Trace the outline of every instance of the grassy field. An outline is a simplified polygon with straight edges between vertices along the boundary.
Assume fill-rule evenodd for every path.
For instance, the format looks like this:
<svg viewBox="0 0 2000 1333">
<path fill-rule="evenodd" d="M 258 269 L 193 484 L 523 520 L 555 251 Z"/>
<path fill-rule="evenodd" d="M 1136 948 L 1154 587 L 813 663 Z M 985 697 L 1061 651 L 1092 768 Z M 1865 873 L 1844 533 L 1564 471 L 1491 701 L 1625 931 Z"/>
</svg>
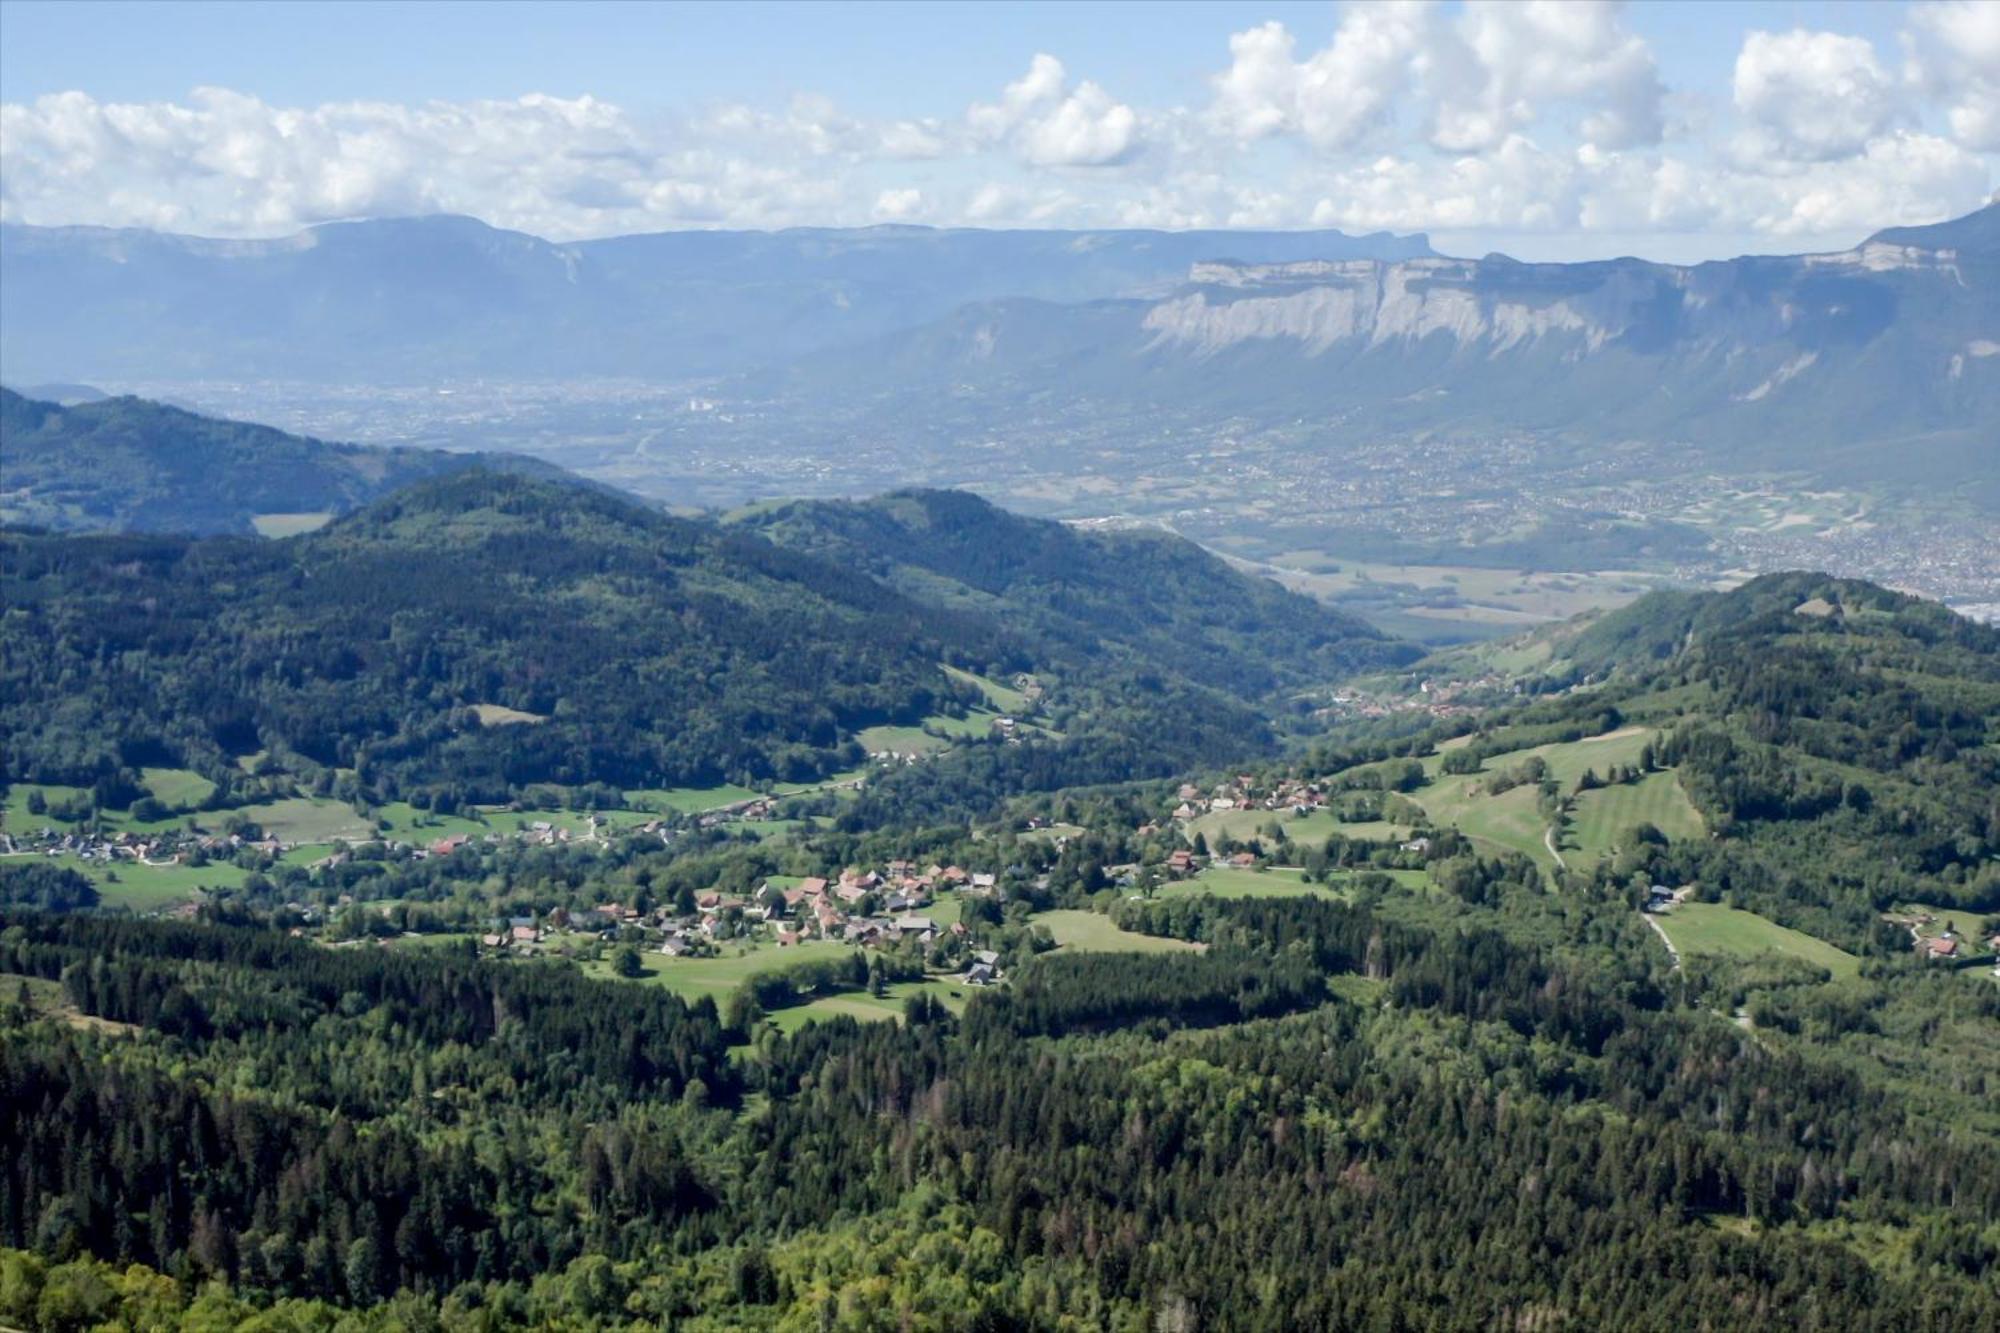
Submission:
<svg viewBox="0 0 2000 1333">
<path fill-rule="evenodd" d="M 855 946 L 833 941 L 809 940 L 787 948 L 766 945 L 737 955 L 734 944 L 725 945 L 722 957 L 670 959 L 654 951 L 642 954 L 647 972 L 641 981 L 662 985 L 690 1002 L 707 995 L 719 1004 L 749 977 L 808 958 L 843 957 L 856 951 Z M 607 960 L 584 963 L 585 971 L 602 978 L 615 977 Z"/>
<path fill-rule="evenodd" d="M 919 993 L 926 993 L 940 1001 L 953 1013 L 961 1013 L 974 989 L 954 980 L 942 978 L 928 978 L 924 980 L 891 984 L 882 998 L 876 998 L 864 990 L 817 997 L 807 1003 L 779 1010 L 768 1015 L 766 1021 L 785 1032 L 793 1032 L 813 1022 L 836 1017 L 850 1017 L 863 1022 L 900 1019 L 906 1001 Z"/>
<path fill-rule="evenodd" d="M 1544 840 L 1548 825 L 1538 809 L 1538 790 L 1525 784 L 1492 796 L 1474 790 L 1485 781 L 1481 774 L 1442 776 L 1412 796 L 1438 824 L 1454 826 L 1490 850 L 1508 850 L 1527 855 L 1551 870 L 1556 863 Z M 1635 764 L 1652 733 L 1645 728 L 1630 727 L 1579 741 L 1541 745 L 1488 758 L 1483 772 L 1489 773 L 1518 766 L 1529 755 L 1541 756 L 1551 776 L 1564 787 L 1570 786 L 1589 768 L 1601 773 L 1613 764 Z M 1578 833 L 1579 846 L 1600 852 L 1625 824 L 1605 824 L 1618 818 L 1615 807 L 1598 814 L 1588 836 Z M 1669 799 L 1664 792 L 1650 790 L 1645 798 L 1662 804 L 1663 818 L 1686 826 L 1686 819 L 1694 814 L 1690 806 L 1683 815 L 1665 809 Z"/>
<path fill-rule="evenodd" d="M 547 716 L 492 704 L 478 704 L 472 706 L 483 727 L 529 724 L 538 724 L 547 720 Z"/>
<path fill-rule="evenodd" d="M 1155 896 L 1162 898 L 1184 897 L 1211 894 L 1220 897 L 1254 898 L 1263 897 L 1295 897 L 1303 895 L 1340 896 L 1339 886 L 1306 883 L 1298 870 L 1272 868 L 1261 872 L 1231 867 L 1210 867 L 1196 877 L 1160 886 Z"/>
<path fill-rule="evenodd" d="M 299 513 L 271 513 L 253 516 L 252 523 L 258 534 L 267 538 L 282 538 L 298 535 L 316 530 L 329 522 L 333 516 L 330 512 L 303 512 Z"/>
<path fill-rule="evenodd" d="M 917 914 L 928 918 L 936 923 L 942 928 L 948 928 L 962 919 L 963 911 L 963 899 L 956 894 L 948 893 L 937 897 L 930 905 L 917 909 Z"/>
<path fill-rule="evenodd" d="M 1123 930 L 1103 914 L 1084 910 L 1060 909 L 1037 914 L 1030 921 L 1047 927 L 1060 947 L 1083 951 L 1162 953 L 1194 950 L 1200 946 L 1189 942 L 1139 934 Z"/>
<path fill-rule="evenodd" d="M 730 784 L 704 788 L 643 789 L 628 790 L 624 794 L 626 803 L 631 809 L 656 812 L 700 813 L 756 799 L 758 793 L 747 788 Z"/>
<path fill-rule="evenodd" d="M 158 800 L 177 809 L 195 809 L 215 792 L 215 784 L 198 774 L 184 769 L 145 767 L 141 771 L 143 785 Z"/>
<path fill-rule="evenodd" d="M 372 824 L 344 803 L 310 798 L 290 798 L 241 808 L 242 815 L 258 824 L 268 835 L 287 843 L 346 841 L 361 841 L 375 836 Z"/>
<path fill-rule="evenodd" d="M 1025 694 L 1013 687 L 973 673 L 946 665 L 943 669 L 948 676 L 961 683 L 971 684 L 984 694 L 992 708 L 1001 714 L 1016 715 L 1026 711 L 1028 702 Z"/>
<path fill-rule="evenodd" d="M 1566 860 L 1574 867 L 1585 868 L 1609 852 L 1621 836 L 1641 822 L 1651 823 L 1671 840 L 1700 838 L 1704 833 L 1703 823 L 1672 772 L 1658 772 L 1647 775 L 1637 783 L 1596 789 L 1578 795 L 1572 822 L 1563 845 Z"/>
<path fill-rule="evenodd" d="M 17 834 L 34 832 L 44 827 L 66 830 L 76 827 L 79 821 L 62 819 L 48 813 L 34 815 L 28 808 L 30 794 L 38 790 L 51 807 L 89 794 L 88 789 L 56 785 L 39 785 L 15 784 L 8 788 L 3 807 L 5 830 Z M 99 813 L 99 824 L 112 831 L 155 832 L 182 826 L 185 816 L 178 814 L 151 821 L 134 819 L 126 812 L 106 810 Z"/>
<path fill-rule="evenodd" d="M 871 755 L 887 753 L 903 755 L 913 754 L 926 755 L 946 749 L 951 743 L 947 738 L 930 734 L 920 726 L 881 725 L 862 729 L 857 738 L 865 751 Z"/>
<path fill-rule="evenodd" d="M 1721 955 L 1747 957 L 1768 953 L 1785 954 L 1828 969 L 1837 980 L 1858 975 L 1858 959 L 1824 941 L 1779 925 L 1753 913 L 1717 904 L 1688 902 L 1657 918 L 1678 951 L 1688 955 Z"/>
<path fill-rule="evenodd" d="M 1407 827 L 1379 820 L 1342 822 L 1329 810 L 1317 810 L 1300 816 L 1288 811 L 1253 810 L 1211 811 L 1186 822 L 1186 830 L 1190 840 L 1198 831 L 1212 844 L 1223 835 L 1242 842 L 1263 837 L 1262 830 L 1275 821 L 1284 831 L 1288 840 L 1302 844 L 1319 845 L 1335 832 L 1352 839 L 1377 839 L 1408 836 Z"/>
<path fill-rule="evenodd" d="M 887 725 L 864 728 L 856 738 L 868 753 L 929 754 L 947 748 L 956 739 L 975 739 L 990 734 L 996 713 L 981 709 L 973 709 L 963 718 L 939 714 L 926 717 L 921 724 L 913 726 Z"/>
<path fill-rule="evenodd" d="M 808 941 L 782 950 L 768 945 L 739 956 L 732 953 L 713 959 L 668 959 L 655 953 L 643 954 L 648 971 L 641 984 L 661 984 L 691 1003 L 706 995 L 719 1005 L 748 978 L 808 958 L 842 957 L 858 951 L 852 946 L 830 941 Z M 815 1021 L 844 1015 L 864 1022 L 899 1018 L 907 999 L 921 992 L 932 994 L 955 1013 L 962 1011 L 969 993 L 964 984 L 942 977 L 892 984 L 880 999 L 862 990 L 819 996 L 807 1002 L 774 1011 L 766 1020 L 787 1033 Z M 599 961 L 582 964 L 587 974 L 604 979 L 615 978 L 608 962 Z"/>
<path fill-rule="evenodd" d="M 847 787 L 866 778 L 872 770 L 870 766 L 864 766 L 833 774 L 826 778 L 812 782 L 782 783 L 774 784 L 771 790 L 772 795 L 781 797 L 815 793 L 831 788 Z"/>
<path fill-rule="evenodd" d="M 141 912 L 152 911 L 191 899 L 198 890 L 232 888 L 242 884 L 247 872 L 232 864 L 216 862 L 200 867 L 179 864 L 154 866 L 131 860 L 121 860 L 112 865 L 65 856 L 50 859 L 55 863 L 81 872 L 97 886 L 103 906 Z"/>
<path fill-rule="evenodd" d="M 1548 869 L 1556 865 L 1543 840 L 1548 825 L 1539 812 L 1537 788 L 1523 785 L 1495 795 L 1475 794 L 1472 789 L 1481 781 L 1477 775 L 1463 775 L 1444 778 L 1414 795 L 1435 823 L 1456 827 L 1489 852 L 1512 851 L 1529 856 Z"/>
</svg>

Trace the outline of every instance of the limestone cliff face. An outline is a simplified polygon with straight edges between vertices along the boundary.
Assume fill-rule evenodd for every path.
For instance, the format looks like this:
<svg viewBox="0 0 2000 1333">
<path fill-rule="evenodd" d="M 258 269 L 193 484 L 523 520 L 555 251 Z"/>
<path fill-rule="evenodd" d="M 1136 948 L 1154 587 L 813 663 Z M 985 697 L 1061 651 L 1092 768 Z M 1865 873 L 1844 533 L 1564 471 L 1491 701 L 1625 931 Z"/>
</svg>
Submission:
<svg viewBox="0 0 2000 1333">
<path fill-rule="evenodd" d="M 1290 343 L 1310 357 L 1347 343 L 1364 349 L 1441 337 L 1465 349 L 1496 357 L 1516 348 L 1554 342 L 1569 359 L 1588 356 L 1618 342 L 1650 349 L 1750 349 L 1778 340 L 1860 342 L 1886 330 L 1896 313 L 1895 280 L 1942 288 L 1948 298 L 1969 295 L 1984 275 L 1953 248 L 1871 241 L 1847 252 L 1780 259 L 1752 259 L 1684 267 L 1628 261 L 1567 265 L 1431 258 L 1397 262 L 1361 261 L 1261 264 L 1201 263 L 1192 267 L 1186 289 L 1148 308 L 1141 321 L 1149 350 L 1177 349 L 1203 356 L 1257 341 Z M 1811 367 L 1818 357 L 1809 344 L 1749 397 L 1761 398 Z M 1946 352 L 1961 375 L 1979 337 Z"/>
</svg>

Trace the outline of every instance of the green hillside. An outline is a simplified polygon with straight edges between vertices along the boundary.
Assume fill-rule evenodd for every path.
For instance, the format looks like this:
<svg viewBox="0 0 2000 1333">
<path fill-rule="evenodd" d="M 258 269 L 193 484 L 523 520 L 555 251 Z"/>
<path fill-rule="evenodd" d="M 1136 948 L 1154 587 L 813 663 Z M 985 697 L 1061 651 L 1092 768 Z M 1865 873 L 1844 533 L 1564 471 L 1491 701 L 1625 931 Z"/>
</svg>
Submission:
<svg viewBox="0 0 2000 1333">
<path fill-rule="evenodd" d="M 784 550 L 745 528 L 670 517 L 609 493 L 481 471 L 425 481 L 313 534 L 280 544 L 233 538 L 13 535 L 0 538 L 12 585 L 1 717 L 11 780 L 97 788 L 107 804 L 137 792 L 139 766 L 185 768 L 223 786 L 240 780 L 249 755 L 327 790 L 364 791 L 383 801 L 425 792 L 448 802 L 505 800 L 529 783 L 635 789 L 813 779 L 859 763 L 865 741 L 925 727 L 945 738 L 989 732 L 987 680 L 1033 672 L 1045 685 L 1046 708 L 1023 751 L 1079 748 L 1126 772 L 1254 753 L 1272 740 L 1260 709 L 1277 682 L 1331 676 L 1343 660 L 1387 660 L 1407 651 L 1306 600 L 1235 572 L 1183 541 L 1152 537 L 1136 551 L 1087 544 L 1068 552 L 1075 596 L 1048 582 L 1036 596 L 995 596 L 943 573 L 923 582 L 875 578 L 854 547 Z M 1151 604 L 1098 635 L 1089 623 L 1120 577 L 1154 584 Z M 1068 530 L 1010 517 L 970 500 L 991 526 L 1061 546 Z"/>
<path fill-rule="evenodd" d="M 1931 603 L 1863 583 L 1810 573 L 1758 578 L 1729 593 L 1656 593 L 1551 642 L 1551 658 L 1522 677 L 1524 687 L 1554 696 L 1487 714 L 1468 744 L 1428 766 L 1439 770 L 1411 796 L 1439 822 L 1553 868 L 1560 852 L 1568 868 L 1617 882 L 1692 886 L 1703 898 L 1749 908 L 1852 950 L 1865 949 L 1893 903 L 1921 900 L 1968 912 L 2000 911 L 2000 634 Z"/>
<path fill-rule="evenodd" d="M 1284 685 L 1317 682 L 1409 660 L 1414 654 L 1356 618 L 1323 609 L 1267 580 L 1246 578 L 1194 544 L 1155 529 L 1083 529 L 1014 515 L 963 491 L 906 491 L 863 502 L 800 502 L 752 511 L 739 521 L 779 544 L 863 569 L 917 599 L 959 609 L 998 613 L 1072 653 L 1095 653 L 1108 646 L 1116 657 L 1149 670 L 1170 672 L 1241 697 L 1257 695 Z"/>
</svg>

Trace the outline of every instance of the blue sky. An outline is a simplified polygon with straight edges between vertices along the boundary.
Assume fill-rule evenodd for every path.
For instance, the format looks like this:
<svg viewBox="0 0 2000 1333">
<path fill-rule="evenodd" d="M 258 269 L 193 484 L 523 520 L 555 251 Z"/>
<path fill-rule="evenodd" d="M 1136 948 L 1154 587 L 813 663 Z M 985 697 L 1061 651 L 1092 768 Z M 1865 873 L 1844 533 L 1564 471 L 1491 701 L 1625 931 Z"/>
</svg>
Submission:
<svg viewBox="0 0 2000 1333">
<path fill-rule="evenodd" d="M 1875 226 L 1941 217 L 1984 202 L 2000 175 L 2000 4 L 1709 3 L 1696 5 L 1098 4 L 82 4 L 11 0 L 0 6 L 0 211 L 11 221 L 145 225 L 215 234 L 275 234 L 337 217 L 444 210 L 559 237 L 676 227 L 913 222 L 984 225 L 1328 226 L 1430 231 L 1448 245 L 1557 257 L 1630 251 L 1669 259 L 1848 243 Z"/>
</svg>

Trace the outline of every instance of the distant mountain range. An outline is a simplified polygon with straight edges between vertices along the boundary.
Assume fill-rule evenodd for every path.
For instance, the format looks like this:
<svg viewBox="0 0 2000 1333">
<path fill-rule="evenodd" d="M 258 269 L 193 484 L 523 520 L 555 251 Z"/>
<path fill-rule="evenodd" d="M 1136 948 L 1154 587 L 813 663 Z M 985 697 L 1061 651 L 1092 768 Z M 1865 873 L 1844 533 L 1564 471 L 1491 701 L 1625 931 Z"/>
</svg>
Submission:
<svg viewBox="0 0 2000 1333">
<path fill-rule="evenodd" d="M 757 232 L 673 232 L 558 244 L 455 216 L 330 224 L 275 241 L 219 241 L 132 229 L 0 227 L 0 370 L 10 381 L 243 378 L 420 383 L 456 376 L 518 377 L 627 376 L 669 380 L 733 373 L 930 322 L 969 302 L 1020 296 L 1069 301 L 1128 296 L 1170 288 L 1198 261 L 1282 263 L 1313 259 L 1409 259 L 1433 254 L 1423 236 L 1232 232 L 936 230 L 909 226 Z"/>
<path fill-rule="evenodd" d="M 462 380 L 580 384 L 611 376 L 665 385 L 700 379 L 724 411 L 675 424 L 663 443 L 617 406 L 600 414 L 587 388 L 564 400 L 591 405 L 507 437 L 585 467 L 582 440 L 636 449 L 669 471 L 677 450 L 776 448 L 843 458 L 866 438 L 907 462 L 922 437 L 948 456 L 998 423 L 1087 419 L 1296 430 L 1299 458 L 1335 459 L 1345 444 L 1424 436 L 1480 444 L 1513 434 L 1619 452 L 1630 475 L 1656 479 L 1693 472 L 1811 474 L 1834 486 L 1919 485 L 2000 510 L 1994 422 L 2000 421 L 2000 203 L 1945 224 L 1886 229 L 1850 251 L 1672 266 L 1633 259 L 1567 264 L 1439 257 L 1422 236 L 1230 232 L 996 232 L 902 227 L 663 233 L 560 245 L 456 216 L 334 224 L 273 241 L 216 241 L 138 231 L 10 226 L 0 230 L 0 365 L 10 381 L 281 384 L 372 403 L 392 425 L 432 441 L 466 437 L 436 405 L 396 405 L 394 387 Z M 477 419 L 472 430 L 516 428 L 503 409 Z"/>
<path fill-rule="evenodd" d="M 1479 261 L 1433 257 L 1196 264 L 1179 288 L 1158 298 L 1065 304 L 1018 299 L 967 306 L 940 321 L 859 347 L 824 352 L 752 382 L 753 391 L 804 401 L 876 402 L 882 412 L 910 418 L 938 401 L 982 397 L 996 405 L 1067 398 L 1116 407 L 1168 407 L 1225 418 L 1308 420 L 1351 432 L 1533 432 L 1610 443 L 1684 444 L 1691 458 L 1865 480 L 1887 472 L 1978 484 L 2000 497 L 1994 450 L 2000 421 L 2000 203 L 1947 224 L 1886 230 L 1846 253 L 1738 259 L 1683 268 L 1631 259 L 1577 264 L 1525 264 L 1497 255 Z"/>
<path fill-rule="evenodd" d="M 358 446 L 292 435 L 264 426 L 210 417 L 137 398 L 96 398 L 66 406 L 0 389 L 0 522 L 64 530 L 109 530 L 249 534 L 262 520 L 300 526 L 346 512 L 413 481 L 477 466 L 549 477 L 564 475 L 552 464 L 517 456 Z"/>
</svg>

